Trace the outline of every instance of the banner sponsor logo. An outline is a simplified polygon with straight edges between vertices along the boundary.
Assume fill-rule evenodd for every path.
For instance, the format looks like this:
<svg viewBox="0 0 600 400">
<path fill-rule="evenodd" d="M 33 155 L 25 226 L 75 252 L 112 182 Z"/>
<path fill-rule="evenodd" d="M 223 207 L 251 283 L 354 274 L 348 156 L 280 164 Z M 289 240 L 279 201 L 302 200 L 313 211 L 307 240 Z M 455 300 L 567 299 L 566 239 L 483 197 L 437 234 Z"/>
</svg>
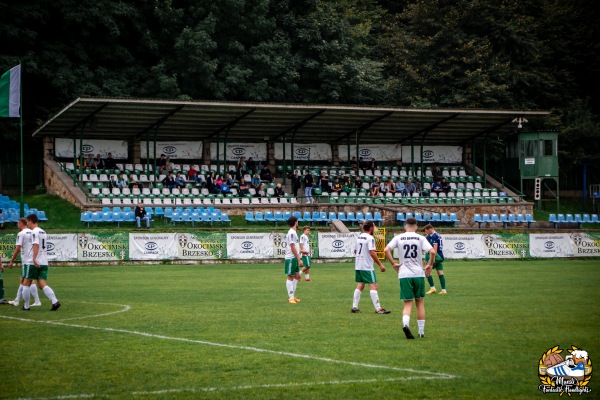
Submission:
<svg viewBox="0 0 600 400">
<path fill-rule="evenodd" d="M 129 259 L 129 251 L 128 234 L 120 233 L 113 234 L 80 234 L 78 240 L 78 261 L 105 261 L 112 260 L 112 261 Z"/>
<path fill-rule="evenodd" d="M 332 160 L 332 153 L 331 146 L 326 143 L 311 143 L 309 144 L 299 144 L 294 146 L 293 151 L 293 159 L 298 161 L 319 160 Z M 274 143 L 274 156 L 276 160 L 283 160 L 283 143 Z M 292 147 L 290 143 L 285 143 L 285 158 L 289 160 L 292 158 Z"/>
<path fill-rule="evenodd" d="M 244 156 L 246 152 L 245 148 L 237 147 L 231 150 L 234 155 L 237 156 Z"/>
<path fill-rule="evenodd" d="M 221 259 L 226 257 L 226 235 L 221 232 L 216 233 L 203 233 L 195 234 L 179 233 L 177 238 L 178 246 L 178 258 L 185 259 L 194 259 L 198 260 L 207 259 Z"/>
<path fill-rule="evenodd" d="M 129 234 L 129 251 L 131 260 L 150 260 L 173 259 L 178 259 L 178 245 L 175 233 L 172 234 Z"/>
<path fill-rule="evenodd" d="M 401 159 L 401 145 L 398 144 L 394 145 L 372 144 L 363 144 L 358 147 L 358 157 L 361 157 L 370 161 L 373 157 L 378 161 L 395 161 Z M 348 161 L 348 146 L 340 144 L 338 147 L 338 153 L 341 161 Z M 357 154 L 356 145 L 349 145 L 350 157 L 356 157 Z"/>
<path fill-rule="evenodd" d="M 574 257 L 574 244 L 569 234 L 531 234 L 529 238 L 530 246 L 530 253 L 532 257 L 550 258 L 559 257 Z"/>
<path fill-rule="evenodd" d="M 596 257 L 600 256 L 600 233 L 575 233 L 571 235 L 571 239 L 573 247 L 574 256 L 579 257 Z"/>
<path fill-rule="evenodd" d="M 483 242 L 480 235 L 470 235 L 448 234 L 442 236 L 444 241 L 444 257 L 447 259 L 475 259 L 484 258 L 486 254 Z"/>
<path fill-rule="evenodd" d="M 414 153 L 414 158 L 413 162 L 421 162 L 421 158 L 423 158 L 423 162 L 428 163 L 462 163 L 462 154 L 463 148 L 459 146 L 414 146 L 411 153 L 411 146 L 401 146 L 402 161 L 406 162 L 410 162 Z"/>
<path fill-rule="evenodd" d="M 94 155 L 99 154 L 104 158 L 109 153 L 111 153 L 113 158 L 117 160 L 128 159 L 128 142 L 119 140 L 84 139 L 82 143 L 79 139 L 75 141 L 75 151 L 76 155 L 82 154 L 87 157 L 88 153 Z M 55 156 L 63 158 L 74 158 L 73 144 L 73 140 L 69 138 L 55 138 Z"/>
<path fill-rule="evenodd" d="M 94 151 L 94 147 L 92 145 L 86 144 L 84 145 L 82 145 L 81 150 L 82 148 L 82 152 L 86 154 L 89 153 L 93 153 Z"/>
<path fill-rule="evenodd" d="M 366 149 L 362 148 L 364 149 L 359 149 L 359 156 L 362 157 L 370 157 L 372 153 L 373 152 L 369 149 Z"/>
<path fill-rule="evenodd" d="M 243 143 L 239 142 L 233 143 L 227 143 L 226 147 L 223 143 L 219 143 L 219 154 L 217 154 L 217 142 L 212 142 L 210 146 L 211 152 L 211 160 L 221 160 L 225 157 L 227 161 L 236 161 L 243 157 L 247 160 L 251 158 L 256 161 L 260 161 L 267 160 L 267 147 L 266 143 Z"/>
<path fill-rule="evenodd" d="M 235 259 L 250 259 L 254 258 L 261 259 L 274 257 L 274 241 L 270 234 L 263 233 L 261 234 L 227 234 L 227 252 L 228 258 Z"/>
<path fill-rule="evenodd" d="M 319 256 L 325 258 L 339 258 L 354 257 L 354 249 L 356 245 L 356 241 L 357 233 L 341 234 L 343 233 L 318 233 L 318 246 Z"/>
<path fill-rule="evenodd" d="M 483 236 L 483 241 L 485 245 L 487 258 L 522 258 L 528 256 L 529 242 L 527 235 L 523 234 L 497 234 L 495 235 L 487 234 Z"/>
<path fill-rule="evenodd" d="M 156 158 L 160 158 L 160 154 L 164 154 L 172 159 L 178 159 L 193 160 L 202 158 L 203 143 L 200 141 L 170 141 L 166 142 L 156 141 Z M 154 142 L 140 141 L 141 159 L 154 159 Z"/>
<path fill-rule="evenodd" d="M 47 237 L 46 248 L 49 261 L 74 261 L 78 259 L 77 254 L 77 234 L 48 234 Z"/>
</svg>

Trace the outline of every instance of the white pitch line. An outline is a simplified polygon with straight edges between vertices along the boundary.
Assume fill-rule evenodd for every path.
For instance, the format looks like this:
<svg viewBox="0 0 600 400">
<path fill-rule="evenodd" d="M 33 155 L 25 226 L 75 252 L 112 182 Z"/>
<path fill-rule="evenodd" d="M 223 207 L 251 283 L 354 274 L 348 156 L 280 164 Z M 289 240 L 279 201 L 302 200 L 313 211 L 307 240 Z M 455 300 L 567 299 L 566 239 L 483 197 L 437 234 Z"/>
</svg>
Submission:
<svg viewBox="0 0 600 400">
<path fill-rule="evenodd" d="M 131 306 L 111 303 L 104 303 L 90 302 L 80 301 L 80 303 L 91 304 L 97 304 L 115 306 L 124 307 L 122 308 L 124 309 L 111 312 L 99 314 L 95 314 L 91 315 L 78 317 L 68 318 L 56 320 L 54 321 L 64 321 L 77 320 L 98 317 L 102 317 L 112 315 L 129 311 L 131 308 Z"/>
<path fill-rule="evenodd" d="M 131 392 L 125 395 L 131 396 L 137 396 L 160 395 L 184 393 L 197 393 L 223 391 L 232 391 L 256 389 L 289 388 L 302 387 L 357 384 L 374 383 L 387 383 L 404 381 L 423 380 L 448 379 L 451 378 L 437 377 L 433 376 L 429 377 L 418 377 L 411 376 L 403 378 L 367 379 L 359 380 L 344 380 L 311 382 L 251 385 L 247 385 L 228 387 L 211 387 L 189 388 L 170 389 L 151 391 L 137 391 Z M 117 396 L 122 396 L 125 394 L 83 394 L 47 397 L 33 398 L 20 398 L 12 400 L 63 400 L 85 398 L 107 398 Z"/>
</svg>

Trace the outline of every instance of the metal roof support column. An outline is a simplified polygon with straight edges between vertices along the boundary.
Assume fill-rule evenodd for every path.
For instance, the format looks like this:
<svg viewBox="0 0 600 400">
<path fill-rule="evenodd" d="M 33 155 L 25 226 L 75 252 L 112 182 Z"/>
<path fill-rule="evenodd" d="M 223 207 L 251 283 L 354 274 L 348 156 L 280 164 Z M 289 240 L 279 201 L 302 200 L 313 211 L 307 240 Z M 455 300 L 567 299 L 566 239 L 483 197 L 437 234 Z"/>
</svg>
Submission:
<svg viewBox="0 0 600 400">
<path fill-rule="evenodd" d="M 423 158 L 424 142 L 426 137 L 429 132 L 430 131 L 425 131 L 422 137 L 420 149 L 420 163 L 421 169 L 420 180 L 422 188 L 423 190 L 424 182 L 424 156 Z"/>
<path fill-rule="evenodd" d="M 350 138 L 348 135 L 347 142 L 347 150 L 348 166 L 351 167 L 351 163 L 350 148 Z M 356 176 L 358 176 L 358 170 L 356 173 Z"/>
<path fill-rule="evenodd" d="M 220 145 L 219 141 L 220 137 L 220 132 L 218 135 L 217 133 L 216 148 L 217 146 L 216 157 L 216 175 L 218 175 L 220 163 L 219 153 L 220 149 Z"/>
<path fill-rule="evenodd" d="M 477 177 L 476 171 L 476 167 L 475 163 L 476 157 L 476 149 L 475 147 L 476 143 L 474 137 L 472 140 L 472 156 L 471 154 L 472 162 L 472 173 L 473 181 L 476 181 L 476 175 Z"/>
<path fill-rule="evenodd" d="M 81 179 L 81 175 L 84 167 L 83 166 L 84 160 L 82 154 L 83 144 L 84 130 L 85 124 L 83 124 L 80 133 L 79 152 L 80 164 L 79 168 L 78 181 Z"/>
<path fill-rule="evenodd" d="M 227 146 L 228 136 L 230 129 L 229 127 L 226 131 L 223 147 L 224 154 L 223 163 L 223 176 L 227 171 L 227 156 L 226 152 Z"/>
<path fill-rule="evenodd" d="M 76 186 L 76 176 L 77 164 L 76 145 L 76 134 L 74 134 L 73 137 L 73 168 L 74 168 L 72 176 L 71 176 L 73 181 L 73 185 Z"/>
<path fill-rule="evenodd" d="M 411 176 L 414 180 L 415 175 L 414 160 L 414 139 L 415 138 L 411 137 Z"/>
<path fill-rule="evenodd" d="M 285 186 L 286 182 L 286 169 L 287 165 L 286 160 L 286 135 L 284 135 L 282 136 L 283 144 L 283 183 Z"/>
<path fill-rule="evenodd" d="M 489 133 L 487 134 L 486 134 L 484 138 L 483 157 L 483 183 L 482 187 L 485 188 L 487 185 L 487 145 Z"/>
<path fill-rule="evenodd" d="M 359 138 L 358 129 L 356 130 L 355 143 L 355 147 L 357 164 L 356 171 L 356 177 L 358 177 L 361 166 L 360 166 L 359 147 Z M 359 190 L 361 189 L 359 188 L 358 188 Z"/>
<path fill-rule="evenodd" d="M 157 174 L 157 160 L 156 156 L 157 136 L 157 132 L 159 127 L 157 126 L 155 127 L 154 136 L 153 150 L 154 156 L 154 164 L 153 173 L 155 176 L 155 182 L 157 177 L 161 175 L 159 174 Z"/>
</svg>

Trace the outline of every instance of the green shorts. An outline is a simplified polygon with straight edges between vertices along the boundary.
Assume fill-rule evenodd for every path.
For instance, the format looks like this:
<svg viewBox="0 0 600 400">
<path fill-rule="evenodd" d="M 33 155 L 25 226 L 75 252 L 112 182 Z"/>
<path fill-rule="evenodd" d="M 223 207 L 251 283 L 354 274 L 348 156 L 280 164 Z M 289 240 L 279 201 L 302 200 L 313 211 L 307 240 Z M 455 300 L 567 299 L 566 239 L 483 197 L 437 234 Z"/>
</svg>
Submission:
<svg viewBox="0 0 600 400">
<path fill-rule="evenodd" d="M 295 276 L 296 273 L 299 273 L 299 264 L 297 258 L 292 258 L 294 259 L 285 259 L 285 267 L 284 265 L 285 270 L 285 274 L 288 276 Z"/>
<path fill-rule="evenodd" d="M 48 272 L 48 265 L 41 265 L 40 268 L 36 268 L 34 264 L 23 264 L 22 271 L 22 277 L 26 279 L 33 280 L 39 280 L 37 279 L 47 280 Z"/>
<path fill-rule="evenodd" d="M 434 261 L 433 268 L 434 269 L 441 271 L 443 271 L 444 267 L 443 263 L 444 261 L 443 257 L 442 259 L 437 253 Z M 426 253 L 425 257 L 425 261 L 428 262 L 430 257 L 429 258 L 429 253 Z"/>
<path fill-rule="evenodd" d="M 359 283 L 373 284 L 377 283 L 376 279 L 376 275 L 374 270 L 368 271 L 370 270 L 355 270 L 355 281 Z"/>
<path fill-rule="evenodd" d="M 301 257 L 304 267 L 309 268 L 311 267 L 311 257 L 308 255 L 304 255 Z"/>
<path fill-rule="evenodd" d="M 425 278 L 420 277 L 418 278 L 403 278 L 399 279 L 400 289 L 400 298 L 402 301 L 419 300 L 425 298 Z"/>
</svg>

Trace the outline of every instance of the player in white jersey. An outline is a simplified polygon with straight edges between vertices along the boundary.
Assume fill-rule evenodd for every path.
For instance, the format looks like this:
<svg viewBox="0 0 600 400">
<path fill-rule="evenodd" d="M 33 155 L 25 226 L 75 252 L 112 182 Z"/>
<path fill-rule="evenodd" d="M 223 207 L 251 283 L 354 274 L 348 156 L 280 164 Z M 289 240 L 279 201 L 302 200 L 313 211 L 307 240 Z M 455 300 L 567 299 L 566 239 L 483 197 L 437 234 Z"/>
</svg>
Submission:
<svg viewBox="0 0 600 400">
<path fill-rule="evenodd" d="M 12 270 L 15 261 L 19 253 L 21 253 L 22 270 L 20 278 L 20 285 L 15 300 L 7 302 L 18 307 L 24 286 L 25 274 L 25 265 L 29 265 L 33 264 L 33 247 L 31 234 L 32 232 L 27 226 L 27 222 L 25 218 L 20 218 L 17 223 L 20 232 L 17 234 L 16 245 L 11 258 L 9 266 Z M 41 306 L 36 284 L 30 287 L 30 293 L 34 298 L 34 303 L 30 306 Z"/>
<path fill-rule="evenodd" d="M 418 331 L 419 337 L 424 337 L 425 315 L 425 307 L 424 303 L 425 293 L 425 277 L 430 275 L 436 252 L 426 238 L 416 233 L 418 227 L 416 219 L 410 218 L 405 221 L 405 233 L 395 236 L 384 249 L 386 257 L 392 264 L 395 270 L 398 271 L 398 276 L 400 284 L 400 297 L 404 304 L 403 315 L 402 319 L 403 323 L 403 331 L 408 339 L 415 339 L 409 328 L 410 317 L 414 300 L 417 310 L 417 315 Z M 429 261 L 423 269 L 423 251 L 429 252 L 430 256 Z M 398 252 L 400 263 L 396 263 L 392 255 L 392 249 L 396 248 Z"/>
<path fill-rule="evenodd" d="M 287 221 L 288 225 L 290 228 L 286 236 L 286 245 L 284 269 L 287 276 L 286 287 L 288 294 L 288 302 L 292 305 L 301 301 L 295 297 L 295 293 L 297 284 L 300 279 L 299 267 L 303 267 L 303 262 L 301 258 L 299 247 L 299 240 L 297 234 L 298 218 L 291 216 Z"/>
<path fill-rule="evenodd" d="M 351 313 L 359 313 L 360 311 L 358 307 L 361 295 L 366 283 L 370 285 L 370 295 L 377 314 L 389 314 L 390 312 L 380 307 L 378 292 L 378 286 L 373 265 L 375 261 L 379 266 L 381 273 L 387 270 L 378 258 L 376 253 L 375 240 L 372 235 L 374 230 L 374 223 L 371 221 L 365 221 L 363 227 L 363 232 L 356 238 L 355 257 L 355 279 L 357 286 L 354 292 L 353 303 Z"/>
<path fill-rule="evenodd" d="M 23 292 L 24 305 L 23 310 L 29 310 L 30 292 L 30 287 L 33 280 L 37 280 L 40 288 L 52 303 L 51 311 L 57 311 L 61 305 L 56 297 L 54 292 L 46 283 L 48 271 L 47 242 L 47 236 L 45 231 L 39 228 L 37 215 L 31 214 L 26 218 L 28 227 L 32 230 L 33 258 L 33 264 L 25 265 L 25 276 Z"/>
<path fill-rule="evenodd" d="M 299 243 L 301 256 L 304 267 L 301 269 L 300 273 L 305 275 L 305 281 L 310 282 L 311 280 L 309 275 L 309 271 L 311 267 L 311 252 L 310 248 L 309 237 L 311 230 L 310 226 L 305 226 L 303 229 L 303 233 L 300 237 Z"/>
</svg>

